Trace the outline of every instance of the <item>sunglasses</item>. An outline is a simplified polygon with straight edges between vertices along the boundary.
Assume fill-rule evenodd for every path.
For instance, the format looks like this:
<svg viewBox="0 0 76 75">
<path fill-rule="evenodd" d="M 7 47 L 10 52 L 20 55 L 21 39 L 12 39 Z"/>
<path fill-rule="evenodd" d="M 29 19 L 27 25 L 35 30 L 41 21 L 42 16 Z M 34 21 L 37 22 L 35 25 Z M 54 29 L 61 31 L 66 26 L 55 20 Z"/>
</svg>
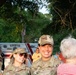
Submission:
<svg viewBox="0 0 76 75">
<path fill-rule="evenodd" d="M 20 57 L 25 56 L 23 57 L 27 58 L 27 53 L 19 53 L 19 54 Z"/>
</svg>

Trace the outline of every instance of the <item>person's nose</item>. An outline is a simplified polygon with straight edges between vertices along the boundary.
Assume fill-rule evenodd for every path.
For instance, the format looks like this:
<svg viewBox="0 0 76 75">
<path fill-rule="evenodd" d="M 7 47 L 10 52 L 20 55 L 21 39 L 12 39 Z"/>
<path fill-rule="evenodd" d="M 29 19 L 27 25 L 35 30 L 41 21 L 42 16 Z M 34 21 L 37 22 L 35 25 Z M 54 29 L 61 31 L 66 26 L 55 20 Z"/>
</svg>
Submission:
<svg viewBox="0 0 76 75">
<path fill-rule="evenodd" d="M 46 51 L 48 51 L 48 46 L 45 47 Z"/>
</svg>

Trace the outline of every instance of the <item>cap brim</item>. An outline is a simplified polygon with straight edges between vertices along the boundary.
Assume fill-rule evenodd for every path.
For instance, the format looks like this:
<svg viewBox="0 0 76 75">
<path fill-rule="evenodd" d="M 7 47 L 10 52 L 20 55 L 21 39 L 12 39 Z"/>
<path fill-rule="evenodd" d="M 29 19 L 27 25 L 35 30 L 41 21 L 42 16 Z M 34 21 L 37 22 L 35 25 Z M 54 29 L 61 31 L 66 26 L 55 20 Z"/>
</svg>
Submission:
<svg viewBox="0 0 76 75">
<path fill-rule="evenodd" d="M 10 57 L 11 59 L 13 56 L 13 54 L 18 53 L 28 53 L 24 51 L 25 52 L 16 52 L 11 54 Z"/>
<path fill-rule="evenodd" d="M 45 44 L 53 45 L 49 42 L 45 42 L 40 44 L 41 45 L 47 45 Z"/>
</svg>

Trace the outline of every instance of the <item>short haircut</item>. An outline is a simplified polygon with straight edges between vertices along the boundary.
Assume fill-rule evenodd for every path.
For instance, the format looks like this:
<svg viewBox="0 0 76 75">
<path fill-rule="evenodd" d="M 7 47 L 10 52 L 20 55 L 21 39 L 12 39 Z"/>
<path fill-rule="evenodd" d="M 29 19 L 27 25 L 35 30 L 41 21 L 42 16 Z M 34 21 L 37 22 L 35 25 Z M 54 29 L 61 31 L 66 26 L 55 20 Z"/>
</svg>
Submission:
<svg viewBox="0 0 76 75">
<path fill-rule="evenodd" d="M 67 58 L 72 58 L 76 57 L 76 39 L 70 36 L 66 38 L 64 38 L 61 42 L 60 47 L 60 51 L 61 51 L 64 57 L 64 58 L 69 59 Z"/>
</svg>

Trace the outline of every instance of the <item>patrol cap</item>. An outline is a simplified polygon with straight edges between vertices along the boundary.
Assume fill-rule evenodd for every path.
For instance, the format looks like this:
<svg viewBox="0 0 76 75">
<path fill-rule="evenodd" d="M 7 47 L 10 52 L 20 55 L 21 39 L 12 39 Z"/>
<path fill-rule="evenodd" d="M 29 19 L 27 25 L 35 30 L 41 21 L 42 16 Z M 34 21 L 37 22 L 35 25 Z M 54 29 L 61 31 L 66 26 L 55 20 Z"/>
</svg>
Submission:
<svg viewBox="0 0 76 75">
<path fill-rule="evenodd" d="M 14 55 L 12 54 L 19 53 L 28 53 L 24 50 L 26 49 L 20 48 L 18 48 L 14 50 L 10 56 L 10 58 Z"/>
<path fill-rule="evenodd" d="M 26 53 L 25 49 L 21 48 L 18 48 L 14 50 L 13 53 Z"/>
<path fill-rule="evenodd" d="M 51 44 L 53 46 L 54 45 L 54 41 L 52 36 L 48 35 L 42 35 L 39 39 L 38 44 L 40 45 Z"/>
</svg>

